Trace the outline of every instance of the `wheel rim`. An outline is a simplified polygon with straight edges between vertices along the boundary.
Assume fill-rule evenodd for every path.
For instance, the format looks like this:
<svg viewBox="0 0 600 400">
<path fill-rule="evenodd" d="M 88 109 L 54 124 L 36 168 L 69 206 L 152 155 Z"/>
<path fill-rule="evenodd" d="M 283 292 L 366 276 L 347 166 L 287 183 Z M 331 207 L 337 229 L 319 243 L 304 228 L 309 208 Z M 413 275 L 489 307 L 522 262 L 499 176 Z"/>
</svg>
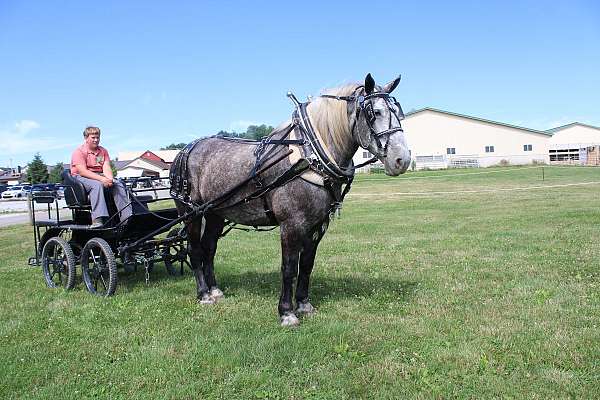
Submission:
<svg viewBox="0 0 600 400">
<path fill-rule="evenodd" d="M 47 241 L 42 250 L 42 267 L 45 280 L 48 287 L 54 288 L 62 286 L 67 289 L 71 289 L 74 285 L 75 263 L 73 255 L 69 245 L 59 237 L 53 237 Z"/>
<path fill-rule="evenodd" d="M 116 286 L 116 264 L 113 253 L 108 244 L 98 239 L 92 239 L 87 243 L 82 252 L 81 258 L 82 270 L 85 284 L 88 290 L 92 293 L 101 296 L 109 296 L 114 293 Z"/>
<path fill-rule="evenodd" d="M 98 283 L 102 284 L 101 291 L 105 293 L 108 288 L 109 271 L 107 267 L 106 258 L 102 257 L 102 253 L 99 251 L 94 249 L 90 249 L 91 263 L 91 277 L 94 289 L 98 292 Z"/>
<path fill-rule="evenodd" d="M 44 259 L 47 264 L 47 277 L 54 287 L 62 286 L 66 283 L 68 270 L 67 269 L 67 262 L 65 254 L 63 248 L 54 241 L 52 242 L 51 253 Z"/>
</svg>

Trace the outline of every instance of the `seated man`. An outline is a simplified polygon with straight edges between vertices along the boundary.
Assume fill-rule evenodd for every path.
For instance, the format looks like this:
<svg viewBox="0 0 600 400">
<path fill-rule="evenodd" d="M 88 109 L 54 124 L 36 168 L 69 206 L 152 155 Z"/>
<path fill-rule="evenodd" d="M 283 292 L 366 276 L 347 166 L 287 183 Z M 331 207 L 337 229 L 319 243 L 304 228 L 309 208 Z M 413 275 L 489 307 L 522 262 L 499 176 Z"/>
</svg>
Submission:
<svg viewBox="0 0 600 400">
<path fill-rule="evenodd" d="M 132 213 L 132 209 L 127 191 L 124 185 L 120 182 L 113 179 L 113 175 L 110 163 L 109 155 L 106 149 L 99 145 L 100 139 L 100 128 L 89 126 L 83 131 L 84 143 L 73 152 L 71 162 L 71 173 L 72 177 L 82 183 L 85 188 L 91 203 L 92 209 L 92 228 L 99 227 L 105 223 L 105 219 L 109 216 L 108 210 L 104 196 L 104 188 L 109 188 L 119 211 L 121 221 L 127 219 Z"/>
</svg>

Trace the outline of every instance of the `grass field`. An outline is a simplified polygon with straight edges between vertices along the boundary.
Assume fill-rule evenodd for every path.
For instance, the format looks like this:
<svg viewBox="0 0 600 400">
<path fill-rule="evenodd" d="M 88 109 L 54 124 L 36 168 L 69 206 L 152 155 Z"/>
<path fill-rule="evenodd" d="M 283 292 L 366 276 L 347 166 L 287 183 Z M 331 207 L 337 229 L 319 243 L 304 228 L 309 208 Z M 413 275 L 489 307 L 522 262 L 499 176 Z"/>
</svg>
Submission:
<svg viewBox="0 0 600 400">
<path fill-rule="evenodd" d="M 106 300 L 90 296 L 80 283 L 73 292 L 46 289 L 40 270 L 25 265 L 32 248 L 30 227 L 22 226 L 0 229 L 0 398 L 233 399 L 475 398 L 597 398 L 600 394 L 600 169 L 547 167 L 435 171 L 410 173 L 393 179 L 382 175 L 360 176 L 343 207 L 342 218 L 333 222 L 320 247 L 313 276 L 311 298 L 319 313 L 303 320 L 298 330 L 279 327 L 276 308 L 279 292 L 279 248 L 277 232 L 261 233 L 234 232 L 222 240 L 217 259 L 217 278 L 227 298 L 214 306 L 200 306 L 194 299 L 195 284 L 190 273 L 172 279 L 159 267 L 146 287 L 142 271 L 136 274 L 119 273 L 117 295 Z"/>
</svg>

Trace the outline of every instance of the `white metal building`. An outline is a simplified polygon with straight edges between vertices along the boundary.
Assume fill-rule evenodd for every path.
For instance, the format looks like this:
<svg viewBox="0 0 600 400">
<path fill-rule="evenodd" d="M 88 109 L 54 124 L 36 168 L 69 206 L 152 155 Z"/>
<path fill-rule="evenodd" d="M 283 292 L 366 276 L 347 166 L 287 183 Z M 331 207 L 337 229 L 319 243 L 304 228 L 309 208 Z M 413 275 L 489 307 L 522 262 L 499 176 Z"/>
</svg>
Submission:
<svg viewBox="0 0 600 400">
<path fill-rule="evenodd" d="M 576 122 L 548 130 L 552 135 L 549 142 L 549 154 L 551 163 L 577 163 L 585 165 L 600 165 L 600 128 Z"/>
<path fill-rule="evenodd" d="M 416 169 L 428 168 L 432 169 L 454 167 L 485 167 L 495 165 L 519 165 L 537 163 L 555 163 L 560 158 L 557 154 L 566 154 L 564 149 L 568 150 L 572 161 L 574 157 L 571 153 L 577 153 L 577 160 L 582 164 L 600 149 L 600 128 L 579 123 L 574 123 L 545 131 L 538 130 L 432 108 L 425 108 L 408 113 L 402 123 Z M 360 148 L 354 158 L 354 163 L 359 164 L 372 156 Z M 598 165 L 587 162 L 587 165 Z"/>
</svg>

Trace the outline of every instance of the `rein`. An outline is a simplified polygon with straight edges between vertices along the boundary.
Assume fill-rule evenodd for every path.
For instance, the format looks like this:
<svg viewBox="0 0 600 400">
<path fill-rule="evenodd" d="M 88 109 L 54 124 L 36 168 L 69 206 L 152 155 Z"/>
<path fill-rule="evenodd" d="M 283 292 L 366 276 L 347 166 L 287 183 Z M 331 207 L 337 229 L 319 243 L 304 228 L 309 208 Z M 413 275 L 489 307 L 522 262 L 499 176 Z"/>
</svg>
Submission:
<svg viewBox="0 0 600 400">
<path fill-rule="evenodd" d="M 170 172 L 171 187 L 169 195 L 202 214 L 211 209 L 229 208 L 253 200 L 262 198 L 266 214 L 272 222 L 276 223 L 272 212 L 266 203 L 266 194 L 275 188 L 283 186 L 305 172 L 310 168 L 323 177 L 324 186 L 333 198 L 330 214 L 338 213 L 345 196 L 349 191 L 354 178 L 355 170 L 378 160 L 375 156 L 365 162 L 354 166 L 351 160 L 349 167 L 340 167 L 326 149 L 312 126 L 307 110 L 308 102 L 301 104 L 292 93 L 288 92 L 287 96 L 291 99 L 296 108 L 292 116 L 292 122 L 283 132 L 282 136 L 276 139 L 268 136 L 259 141 L 225 137 L 217 135 L 212 137 L 245 144 L 258 145 L 254 153 L 256 157 L 255 163 L 248 177 L 233 188 L 209 203 L 199 204 L 194 203 L 191 198 L 191 187 L 188 172 L 188 159 L 193 150 L 203 138 L 197 139 L 187 145 L 176 157 Z M 354 132 L 362 111 L 370 133 L 370 141 L 376 140 L 378 149 L 383 149 L 381 157 L 386 158 L 390 137 L 394 132 L 403 131 L 401 127 L 392 128 L 392 114 L 400 122 L 404 117 L 401 107 L 395 98 L 384 92 L 376 92 L 365 96 L 361 95 L 347 96 L 320 95 L 320 97 L 355 103 L 356 110 L 350 133 L 355 136 Z M 265 185 L 260 178 L 261 173 L 283 160 L 292 152 L 277 157 L 279 146 L 300 145 L 304 151 L 304 159 L 295 164 L 271 183 Z M 389 128 L 378 133 L 373 126 L 376 118 L 371 99 L 384 98 L 390 110 Z M 256 191 L 231 205 L 222 206 L 222 204 L 239 192 L 247 184 L 252 181 L 256 184 Z M 297 139 L 288 139 L 289 134 L 296 128 L 301 137 Z M 358 140 L 361 147 L 367 148 L 370 143 L 364 144 L 359 135 Z M 398 108 L 400 117 L 392 110 L 390 102 Z M 381 146 L 380 137 L 387 136 L 385 145 Z"/>
</svg>

